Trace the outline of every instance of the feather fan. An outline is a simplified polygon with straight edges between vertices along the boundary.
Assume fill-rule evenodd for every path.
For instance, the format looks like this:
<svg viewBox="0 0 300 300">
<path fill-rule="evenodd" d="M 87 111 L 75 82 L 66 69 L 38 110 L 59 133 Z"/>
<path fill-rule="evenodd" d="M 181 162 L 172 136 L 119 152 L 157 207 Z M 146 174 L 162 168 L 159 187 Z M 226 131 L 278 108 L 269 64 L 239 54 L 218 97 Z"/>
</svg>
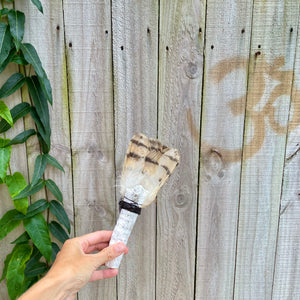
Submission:
<svg viewBox="0 0 300 300">
<path fill-rule="evenodd" d="M 159 190 L 164 185 L 179 163 L 180 157 L 177 150 L 163 145 L 157 139 L 150 139 L 141 133 L 137 133 L 131 139 L 128 146 L 121 176 L 121 198 L 120 205 L 121 211 L 109 245 L 119 242 L 127 243 L 128 239 L 141 208 L 149 205 L 154 201 Z M 121 256 L 105 264 L 110 268 L 118 268 L 122 258 Z"/>
</svg>

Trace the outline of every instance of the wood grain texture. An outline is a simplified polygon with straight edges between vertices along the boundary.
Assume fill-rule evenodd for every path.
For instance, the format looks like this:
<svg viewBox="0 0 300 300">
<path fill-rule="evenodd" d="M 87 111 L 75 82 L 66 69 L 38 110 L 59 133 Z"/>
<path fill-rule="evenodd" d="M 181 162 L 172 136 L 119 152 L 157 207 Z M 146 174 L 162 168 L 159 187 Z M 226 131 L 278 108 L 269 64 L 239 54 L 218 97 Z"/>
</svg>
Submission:
<svg viewBox="0 0 300 300">
<path fill-rule="evenodd" d="M 292 93 L 290 113 L 289 118 L 288 137 L 286 149 L 284 174 L 280 207 L 280 217 L 278 233 L 273 288 L 272 299 L 277 300 L 300 299 L 300 293 L 299 289 L 300 281 L 300 260 L 299 256 L 300 242 L 300 233 L 299 235 L 300 221 L 299 180 L 300 176 L 300 172 L 299 168 L 300 162 L 299 148 L 300 144 L 300 129 L 299 125 L 300 119 L 300 57 L 299 53 L 300 49 L 300 41 L 298 35 L 294 72 L 293 89 Z M 299 31 L 299 20 L 298 22 L 298 33 Z"/>
<path fill-rule="evenodd" d="M 115 124 L 115 147 L 116 151 L 115 158 L 117 179 L 120 175 L 128 144 L 132 136 L 137 132 L 142 132 L 150 138 L 157 138 L 157 94 L 158 26 L 158 1 L 142 1 L 112 1 L 113 47 Z M 121 263 L 118 280 L 118 299 L 155 299 L 155 269 L 156 235 L 156 208 L 154 204 L 142 210 L 142 214 L 138 218 L 128 243 L 130 251 Z M 116 191 L 116 200 L 119 200 L 120 192 L 118 181 Z"/>
<path fill-rule="evenodd" d="M 195 255 L 195 246 L 196 225 L 199 148 L 199 136 L 194 136 L 188 125 L 186 112 L 191 111 L 191 116 L 198 131 L 200 122 L 203 55 L 203 34 L 205 15 L 205 1 L 189 1 L 162 1 L 160 8 L 159 85 L 159 116 L 158 137 L 161 142 L 167 145 L 178 149 L 181 156 L 181 162 L 167 184 L 163 188 L 158 198 L 157 219 L 157 260 L 156 299 L 185 299 L 189 300 L 194 298 Z"/>
<path fill-rule="evenodd" d="M 199 197 L 198 231 L 196 293 L 196 299 L 233 299 L 236 242 L 240 181 L 241 159 L 241 150 L 243 146 L 243 135 L 245 104 L 247 88 L 247 76 L 252 14 L 252 1 L 245 0 L 236 2 L 220 1 L 208 1 L 206 13 L 205 46 L 205 65 L 201 136 L 201 151 Z M 241 110 L 237 113 L 232 109 L 232 104 L 238 101 Z"/>
<path fill-rule="evenodd" d="M 111 24 L 111 14 L 110 1 L 79 1 L 67 0 L 63 2 L 65 26 L 68 84 L 70 104 L 71 130 L 74 189 L 75 223 L 75 232 L 77 236 L 98 230 L 112 229 L 115 221 L 115 198 L 114 187 L 115 181 L 114 158 L 113 98 L 112 87 Z M 116 278 L 106 280 L 89 284 L 79 292 L 79 299 L 116 299 Z"/>
<path fill-rule="evenodd" d="M 291 27 L 297 26 L 298 18 L 299 1 L 255 1 L 252 28 L 250 69 L 246 113 L 244 141 L 241 189 L 239 217 L 235 285 L 235 291 L 234 298 L 239 299 L 271 299 L 272 286 L 278 222 L 282 178 L 287 128 L 286 128 L 289 112 L 292 72 L 287 70 L 293 69 L 296 40 L 296 34 L 290 31 Z"/>
</svg>

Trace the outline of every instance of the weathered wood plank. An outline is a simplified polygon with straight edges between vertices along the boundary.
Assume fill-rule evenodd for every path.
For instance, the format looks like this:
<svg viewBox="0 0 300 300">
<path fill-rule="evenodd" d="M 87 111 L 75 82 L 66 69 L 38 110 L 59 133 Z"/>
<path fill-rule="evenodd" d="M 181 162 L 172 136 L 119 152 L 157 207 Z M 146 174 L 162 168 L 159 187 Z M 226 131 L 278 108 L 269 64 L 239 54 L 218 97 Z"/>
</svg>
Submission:
<svg viewBox="0 0 300 300">
<path fill-rule="evenodd" d="M 115 158 L 117 175 L 120 176 L 125 155 L 129 141 L 135 132 L 141 132 L 154 139 L 157 135 L 157 76 L 158 30 L 158 1 L 140 1 L 136 2 L 124 1 L 112 1 L 113 47 L 115 114 L 115 139 L 116 153 Z M 148 208 L 144 209 L 135 226 L 128 243 L 130 251 L 121 264 L 118 279 L 118 299 L 155 299 L 155 263 L 156 241 L 156 207 L 153 205 Z M 119 195 L 119 188 L 117 185 L 116 193 L 118 201 Z"/>
<path fill-rule="evenodd" d="M 251 52 L 248 95 L 247 100 L 243 155 L 242 174 L 236 264 L 235 289 L 234 298 L 239 299 L 271 299 L 272 286 L 281 189 L 286 138 L 290 99 L 291 86 L 296 40 L 296 32 L 291 32 L 290 28 L 296 28 L 298 21 L 299 1 L 255 1 L 252 27 Z"/>
<path fill-rule="evenodd" d="M 156 284 L 157 288 L 156 299 L 194 299 L 195 253 L 198 172 L 199 150 L 199 138 L 195 131 L 199 131 L 201 107 L 201 102 L 204 30 L 205 16 L 205 1 L 195 0 L 187 1 L 162 1 L 160 7 L 159 85 L 159 139 L 164 143 L 179 149 L 181 156 L 181 163 L 166 185 L 159 196 L 157 207 L 157 277 Z M 195 124 L 196 130 L 190 131 L 187 119 L 188 111 Z"/>
<path fill-rule="evenodd" d="M 282 194 L 280 206 L 280 216 L 276 257 L 272 298 L 274 300 L 300 299 L 300 259 L 299 255 L 300 243 L 300 236 L 299 232 L 300 224 L 299 177 L 300 179 L 300 172 L 299 168 L 300 162 L 299 148 L 300 144 L 300 88 L 300 40 L 298 35 L 296 53 L 296 58 L 294 72 L 293 90 L 292 95 L 289 119 L 289 127 L 288 138 L 286 150 L 284 174 L 283 181 Z M 298 24 L 298 33 L 300 28 Z"/>
<path fill-rule="evenodd" d="M 236 238 L 238 214 L 241 161 L 241 151 L 243 144 L 243 135 L 245 104 L 247 88 L 247 77 L 252 15 L 252 0 L 247 0 L 235 2 L 221 1 L 207 1 L 205 39 L 205 65 L 201 136 L 201 154 L 200 171 L 197 260 L 196 299 L 233 299 L 233 294 L 236 244 Z"/>
<path fill-rule="evenodd" d="M 115 221 L 115 200 L 114 185 L 115 181 L 114 158 L 113 100 L 112 83 L 111 27 L 111 14 L 110 1 L 81 1 L 67 0 L 63 2 L 67 53 L 67 70 L 70 104 L 71 131 L 74 189 L 75 223 L 75 232 L 77 236 L 98 230 L 112 229 Z M 88 285 L 79 292 L 79 299 L 116 299 L 116 280 L 113 278 Z"/>
</svg>

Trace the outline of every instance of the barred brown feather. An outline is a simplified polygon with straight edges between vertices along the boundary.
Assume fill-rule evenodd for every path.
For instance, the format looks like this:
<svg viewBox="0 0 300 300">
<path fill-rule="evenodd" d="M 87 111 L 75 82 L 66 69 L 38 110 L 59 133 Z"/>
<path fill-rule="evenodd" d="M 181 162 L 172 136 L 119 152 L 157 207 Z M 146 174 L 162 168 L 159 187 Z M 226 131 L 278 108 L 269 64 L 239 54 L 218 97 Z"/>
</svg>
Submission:
<svg viewBox="0 0 300 300">
<path fill-rule="evenodd" d="M 161 144 L 161 142 L 155 139 L 148 139 L 144 134 L 136 133 L 129 143 L 123 167 L 121 178 L 121 195 L 124 196 L 127 188 L 132 188 L 137 185 L 141 185 L 148 191 L 148 195 L 142 206 L 144 207 L 150 204 L 155 198 L 159 190 L 165 183 L 176 167 L 179 164 L 180 156 L 177 150 Z"/>
</svg>

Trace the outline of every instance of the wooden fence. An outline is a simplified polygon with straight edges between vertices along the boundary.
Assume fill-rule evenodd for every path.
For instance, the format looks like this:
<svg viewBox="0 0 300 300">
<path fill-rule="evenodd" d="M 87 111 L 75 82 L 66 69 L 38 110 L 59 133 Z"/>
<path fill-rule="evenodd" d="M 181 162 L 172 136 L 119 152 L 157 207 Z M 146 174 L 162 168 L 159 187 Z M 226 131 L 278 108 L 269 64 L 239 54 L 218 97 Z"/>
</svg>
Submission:
<svg viewBox="0 0 300 300">
<path fill-rule="evenodd" d="M 151 137 L 157 137 L 166 144 L 178 148 L 181 154 L 181 164 L 159 195 L 157 203 L 142 211 L 129 242 L 130 252 L 123 261 L 117 278 L 91 283 L 79 292 L 79 299 L 131 300 L 250 299 L 300 299 L 300 154 L 300 75 L 299 0 L 160 0 L 102 0 L 43 0 L 44 15 L 39 14 L 28 0 L 20 0 L 15 3 L 27 15 L 25 39 L 36 47 L 52 84 L 54 101 L 51 111 L 52 137 L 52 154 L 65 167 L 65 174 L 48 167 L 47 177 L 55 180 L 63 192 L 65 205 L 72 224 L 72 235 L 80 235 L 100 229 L 113 229 L 116 219 L 119 194 L 118 179 L 129 139 L 136 132 L 142 132 Z M 33 138 L 24 146 L 15 147 L 12 156 L 12 168 L 32 176 L 34 159 L 39 152 Z M 2 270 L 4 258 L 12 247 L 10 243 L 20 232 L 8 234 L 0 244 L 0 266 Z M 13 206 L 6 190 L 1 187 L 0 215 Z M 11 136 L 31 126 L 29 120 L 17 123 Z M 11 107 L 22 100 L 20 94 L 15 93 L 5 102 Z M 8 299 L 5 283 L 0 284 L 0 299 Z M 0 77 L 2 84 L 7 77 L 6 73 Z"/>
</svg>

